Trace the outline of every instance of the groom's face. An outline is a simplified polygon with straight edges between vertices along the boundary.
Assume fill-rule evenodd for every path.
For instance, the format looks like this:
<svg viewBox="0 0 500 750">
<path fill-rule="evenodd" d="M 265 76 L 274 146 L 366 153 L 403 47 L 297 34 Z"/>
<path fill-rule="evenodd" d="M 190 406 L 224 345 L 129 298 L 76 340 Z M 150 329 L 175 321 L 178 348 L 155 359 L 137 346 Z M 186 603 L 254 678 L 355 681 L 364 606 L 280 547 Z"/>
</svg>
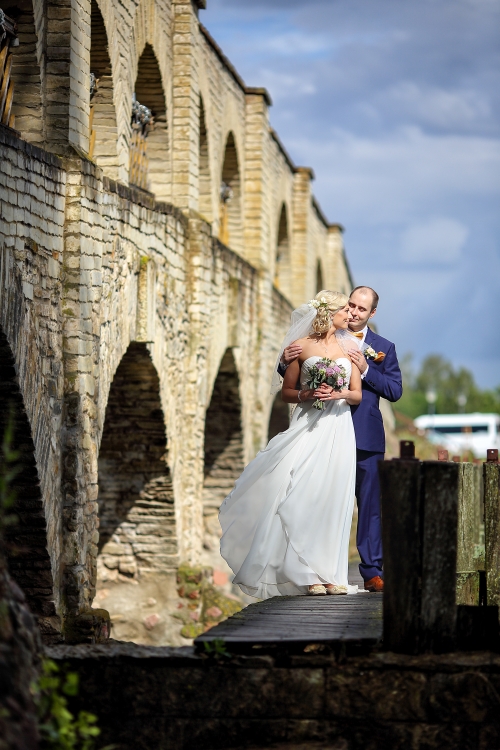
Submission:
<svg viewBox="0 0 500 750">
<path fill-rule="evenodd" d="M 372 296 L 369 291 L 357 290 L 351 294 L 349 301 L 349 306 L 352 320 L 349 324 L 349 328 L 355 331 L 359 331 L 365 328 L 369 319 L 375 316 L 376 308 L 372 310 Z"/>
</svg>

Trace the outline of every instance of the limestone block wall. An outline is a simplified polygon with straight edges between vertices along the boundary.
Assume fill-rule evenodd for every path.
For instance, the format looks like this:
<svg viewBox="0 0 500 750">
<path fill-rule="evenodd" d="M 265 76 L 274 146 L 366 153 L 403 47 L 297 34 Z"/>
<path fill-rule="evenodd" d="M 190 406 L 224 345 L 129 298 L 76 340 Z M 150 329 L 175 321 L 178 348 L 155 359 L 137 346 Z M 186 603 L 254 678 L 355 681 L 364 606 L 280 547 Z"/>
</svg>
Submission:
<svg viewBox="0 0 500 750">
<path fill-rule="evenodd" d="M 60 505 L 61 455 L 61 432 L 63 413 L 62 329 L 60 309 L 66 174 L 59 159 L 17 138 L 6 128 L 0 127 L 0 332 L 2 340 L 2 386 L 0 402 L 2 436 L 11 405 L 15 413 L 14 445 L 22 450 L 23 474 L 18 479 L 16 509 L 20 519 L 13 541 L 16 546 L 26 549 L 13 567 L 35 613 L 42 618 L 52 618 L 60 604 L 60 582 L 62 558 L 62 538 Z M 12 378 L 5 369 L 11 367 L 13 372 Z M 50 629 L 50 619 L 43 624 Z"/>
<path fill-rule="evenodd" d="M 203 27 L 196 23 L 191 43 L 192 47 L 194 74 L 194 81 L 203 102 L 207 131 L 209 169 L 211 178 L 212 220 L 214 236 L 219 236 L 221 215 L 220 196 L 220 188 L 223 177 L 235 194 L 229 203 L 233 235 L 229 242 L 230 247 L 249 260 L 243 237 L 243 225 L 244 221 L 246 157 L 245 148 L 246 129 L 245 114 L 246 101 L 244 84 L 231 66 L 229 66 L 221 50 Z M 193 208 L 199 208 L 195 201 Z M 195 167 L 195 173 L 200 173 Z"/>
<path fill-rule="evenodd" d="M 21 32 L 17 58 L 16 100 L 23 136 L 46 146 L 57 153 L 69 155 L 73 147 L 80 154 L 88 152 L 90 131 L 89 73 L 96 72 L 101 82 L 92 103 L 95 158 L 107 176 L 127 185 L 131 131 L 130 119 L 133 93 L 154 112 L 156 123 L 148 137 L 149 171 L 148 185 L 158 201 L 171 201 L 184 211 L 196 210 L 212 223 L 213 234 L 260 270 L 265 270 L 295 306 L 316 292 L 319 267 L 326 287 L 341 287 L 350 274 L 340 252 L 337 263 L 328 248 L 330 227 L 311 193 L 312 170 L 296 167 L 269 126 L 268 111 L 272 99 L 264 89 L 248 88 L 198 19 L 196 7 L 182 0 L 162 0 L 116 3 L 111 0 L 67 0 L 45 13 L 20 6 Z M 224 181 L 233 194 L 223 210 L 219 192 Z M 220 235 L 223 211 L 227 213 L 227 236 Z M 28 65 L 33 75 L 23 81 Z M 32 119 L 42 111 L 41 123 Z"/>
<path fill-rule="evenodd" d="M 11 11 L 19 21 L 14 100 L 19 132 L 1 127 L 0 350 L 5 361 L 0 389 L 3 414 L 12 400 L 25 470 L 18 484 L 21 523 L 16 543 L 28 550 L 16 572 L 45 628 L 57 628 L 56 611 L 74 629 L 92 605 L 98 584 L 135 585 L 139 593 L 144 580 L 164 573 L 174 577 L 178 562 L 199 563 L 205 533 L 214 527 L 218 506 L 245 465 L 266 442 L 273 401 L 269 391 L 276 355 L 293 307 L 313 297 L 319 285 L 348 292 L 351 282 L 339 225 L 329 225 L 311 191 L 312 169 L 295 165 L 269 124 L 270 93 L 247 86 L 197 18 L 197 4 L 180 0 L 58 0 L 58 4 L 23 0 Z M 128 183 L 133 94 L 154 113 L 157 123 L 147 137 L 149 160 L 147 192 Z M 97 72 L 101 85 L 90 102 L 90 72 Z"/>
<path fill-rule="evenodd" d="M 209 225 L 196 216 L 186 217 L 173 207 L 113 182 L 88 161 L 72 158 L 63 162 L 2 131 L 3 163 L 12 165 L 12 178 L 7 167 L 2 177 L 2 328 L 11 351 L 32 434 L 44 512 L 41 517 L 48 531 L 40 549 L 49 549 L 52 565 L 51 599 L 64 616 L 85 611 L 94 599 L 98 564 L 104 580 L 117 575 L 139 579 L 146 574 L 175 570 L 180 559 L 196 562 L 200 554 L 203 532 L 203 494 L 212 486 L 213 512 L 266 435 L 270 396 L 264 398 L 265 409 L 254 408 L 262 370 L 270 372 L 291 308 L 279 295 L 261 316 L 263 286 L 255 269 L 212 237 Z M 212 442 L 219 425 L 231 428 Z M 25 195 L 16 191 L 21 173 Z"/>
</svg>

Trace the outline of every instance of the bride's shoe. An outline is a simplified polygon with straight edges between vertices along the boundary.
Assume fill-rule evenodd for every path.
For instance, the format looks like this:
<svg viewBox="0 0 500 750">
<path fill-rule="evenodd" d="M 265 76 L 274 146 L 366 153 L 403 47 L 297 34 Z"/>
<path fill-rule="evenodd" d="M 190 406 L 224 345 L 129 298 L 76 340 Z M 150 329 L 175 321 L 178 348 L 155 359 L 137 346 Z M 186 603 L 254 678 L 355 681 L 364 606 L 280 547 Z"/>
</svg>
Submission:
<svg viewBox="0 0 500 750">
<path fill-rule="evenodd" d="M 326 589 L 326 593 L 330 595 L 347 595 L 348 590 L 347 586 L 330 584 L 325 587 Z"/>
<path fill-rule="evenodd" d="M 308 594 L 311 595 L 315 596 L 322 595 L 326 595 L 327 592 L 325 586 L 324 586 L 320 584 L 316 584 L 309 587 Z"/>
</svg>

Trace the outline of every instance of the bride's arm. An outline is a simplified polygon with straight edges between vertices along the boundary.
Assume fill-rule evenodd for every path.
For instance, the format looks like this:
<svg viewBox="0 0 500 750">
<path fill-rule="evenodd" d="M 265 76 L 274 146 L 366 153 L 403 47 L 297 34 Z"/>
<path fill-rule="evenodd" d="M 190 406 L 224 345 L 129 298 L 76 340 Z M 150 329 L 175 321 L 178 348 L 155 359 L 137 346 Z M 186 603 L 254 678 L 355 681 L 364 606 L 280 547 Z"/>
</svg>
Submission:
<svg viewBox="0 0 500 750">
<path fill-rule="evenodd" d="M 297 404 L 313 398 L 316 391 L 310 389 L 297 390 L 297 385 L 300 375 L 300 368 L 299 361 L 295 359 L 288 367 L 285 373 L 282 391 L 282 400 L 286 403 L 290 403 Z"/>
<path fill-rule="evenodd" d="M 346 398 L 347 402 L 351 405 L 356 405 L 360 403 L 362 399 L 362 386 L 361 375 L 359 370 L 356 366 L 352 366 L 352 370 L 348 394 Z"/>
</svg>

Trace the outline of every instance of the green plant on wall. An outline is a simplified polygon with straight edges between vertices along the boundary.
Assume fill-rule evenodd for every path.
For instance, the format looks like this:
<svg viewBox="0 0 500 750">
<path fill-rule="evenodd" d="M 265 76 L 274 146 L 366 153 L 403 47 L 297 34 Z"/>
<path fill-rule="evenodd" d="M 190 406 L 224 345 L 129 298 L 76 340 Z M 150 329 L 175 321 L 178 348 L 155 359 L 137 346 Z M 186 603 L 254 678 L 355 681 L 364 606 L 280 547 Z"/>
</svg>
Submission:
<svg viewBox="0 0 500 750">
<path fill-rule="evenodd" d="M 78 694 L 78 675 L 73 672 L 63 672 L 52 660 L 44 660 L 39 678 L 31 687 L 37 708 L 38 725 L 40 736 L 40 750 L 95 750 L 95 742 L 100 733 L 97 723 L 97 717 L 91 713 L 82 710 L 75 716 L 68 707 L 68 699 Z M 14 525 L 18 522 L 17 516 L 10 512 L 16 500 L 15 479 L 24 469 L 19 461 L 19 452 L 12 448 L 15 422 L 13 409 L 11 408 L 0 446 L 0 568 L 6 564 L 2 553 L 5 543 L 3 538 L 7 527 Z M 0 603 L 0 632 L 3 618 L 10 620 L 7 603 L 3 599 Z M 2 718 L 8 718 L 8 709 L 0 708 L 3 713 Z M 112 750 L 113 746 L 108 746 L 100 750 Z"/>
<path fill-rule="evenodd" d="M 33 686 L 33 690 L 38 710 L 39 728 L 41 740 L 40 745 L 41 750 L 94 750 L 96 739 L 101 732 L 97 725 L 97 718 L 94 714 L 82 710 L 75 716 L 68 707 L 68 698 L 75 697 L 78 693 L 78 675 L 72 671 L 65 672 L 52 660 L 47 659 L 43 661 L 41 674 L 38 680 Z M 100 750 L 112 750 L 115 746 L 109 745 Z"/>
</svg>

